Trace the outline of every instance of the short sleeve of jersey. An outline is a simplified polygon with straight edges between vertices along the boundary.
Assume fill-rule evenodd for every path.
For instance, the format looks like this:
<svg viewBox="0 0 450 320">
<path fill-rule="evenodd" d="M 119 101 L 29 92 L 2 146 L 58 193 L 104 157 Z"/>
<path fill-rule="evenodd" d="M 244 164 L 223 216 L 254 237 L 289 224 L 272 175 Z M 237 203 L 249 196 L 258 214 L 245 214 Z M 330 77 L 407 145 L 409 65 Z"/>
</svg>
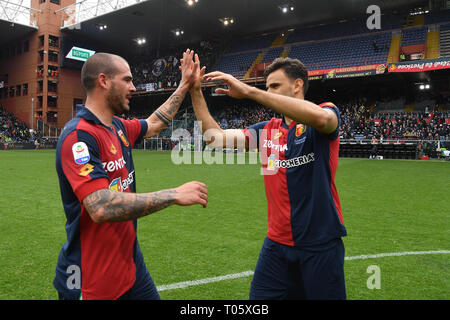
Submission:
<svg viewBox="0 0 450 320">
<path fill-rule="evenodd" d="M 120 120 L 123 124 L 125 128 L 127 135 L 129 141 L 132 147 L 137 143 L 139 143 L 142 138 L 144 137 L 148 130 L 148 125 L 146 120 L 140 119 L 127 120 L 120 118 L 119 117 Z"/>
<path fill-rule="evenodd" d="M 320 107 L 330 109 L 336 114 L 338 120 L 338 124 L 336 130 L 328 135 L 328 137 L 330 140 L 334 140 L 338 138 L 339 136 L 339 129 L 341 124 L 339 108 L 332 103 L 330 102 L 326 102 L 319 105 Z"/>
<path fill-rule="evenodd" d="M 263 121 L 250 126 L 247 128 L 243 129 L 244 134 L 248 143 L 250 149 L 253 147 L 259 148 L 259 140 L 261 132 L 264 128 L 267 125 L 268 121 Z"/>
<path fill-rule="evenodd" d="M 101 189 L 107 189 L 109 186 L 109 179 L 103 167 L 100 157 L 97 141 L 89 134 L 80 130 L 76 130 L 67 135 L 61 147 L 61 167 L 75 194 L 81 203 L 87 195 Z"/>
</svg>

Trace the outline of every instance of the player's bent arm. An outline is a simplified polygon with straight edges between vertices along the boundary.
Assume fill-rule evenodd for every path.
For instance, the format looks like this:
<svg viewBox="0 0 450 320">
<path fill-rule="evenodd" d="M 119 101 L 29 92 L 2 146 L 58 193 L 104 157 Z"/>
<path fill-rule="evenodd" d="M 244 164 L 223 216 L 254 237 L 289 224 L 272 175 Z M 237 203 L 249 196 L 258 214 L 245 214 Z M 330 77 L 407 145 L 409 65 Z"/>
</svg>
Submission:
<svg viewBox="0 0 450 320">
<path fill-rule="evenodd" d="M 229 129 L 223 130 L 211 115 L 209 111 L 201 89 L 199 90 L 191 90 L 190 92 L 194 110 L 197 120 L 201 122 L 201 126 L 206 142 L 209 146 L 214 148 L 237 147 L 248 148 L 247 143 L 248 143 L 242 130 L 236 129 Z"/>
<path fill-rule="evenodd" d="M 329 134 L 335 131 L 338 125 L 338 119 L 332 110 L 322 108 L 314 103 L 301 99 L 290 97 L 272 92 L 264 91 L 255 87 L 250 86 L 235 78 L 231 75 L 219 72 L 212 72 L 204 76 L 205 80 L 212 81 L 223 81 L 228 85 L 228 89 L 218 88 L 215 92 L 226 94 L 235 98 L 249 98 L 299 123 L 305 124 L 315 128 L 322 133 Z M 300 78 L 295 81 L 301 81 Z"/>
<path fill-rule="evenodd" d="M 161 210 L 175 204 L 184 206 L 188 205 L 199 204 L 206 208 L 208 197 L 207 186 L 201 183 L 193 181 L 185 184 L 177 188 L 164 190 L 148 193 L 137 193 L 119 192 L 103 189 L 98 190 L 90 194 L 83 199 L 83 204 L 93 221 L 97 223 L 110 222 L 116 222 L 134 220 Z"/>
<path fill-rule="evenodd" d="M 331 109 L 323 108 L 309 101 L 301 99 L 286 96 L 269 92 L 254 87 L 250 87 L 247 94 L 250 99 L 254 100 L 279 113 L 280 113 L 297 122 L 305 124 L 310 126 L 325 134 L 329 134 L 335 131 L 338 125 L 338 120 L 336 115 Z"/>
<path fill-rule="evenodd" d="M 113 191 L 106 189 L 102 189 L 92 193 L 84 198 L 83 203 L 91 218 L 95 223 L 110 222 L 115 222 L 131 220 L 139 218 L 163 209 L 175 203 L 175 191 L 172 189 L 160 191 L 148 194 L 125 193 Z"/>
<path fill-rule="evenodd" d="M 242 130 L 240 129 L 225 129 L 227 130 L 211 128 L 204 131 L 204 138 L 209 147 L 216 148 L 237 148 L 241 149 L 245 148 L 248 149 L 248 142 Z"/>
</svg>

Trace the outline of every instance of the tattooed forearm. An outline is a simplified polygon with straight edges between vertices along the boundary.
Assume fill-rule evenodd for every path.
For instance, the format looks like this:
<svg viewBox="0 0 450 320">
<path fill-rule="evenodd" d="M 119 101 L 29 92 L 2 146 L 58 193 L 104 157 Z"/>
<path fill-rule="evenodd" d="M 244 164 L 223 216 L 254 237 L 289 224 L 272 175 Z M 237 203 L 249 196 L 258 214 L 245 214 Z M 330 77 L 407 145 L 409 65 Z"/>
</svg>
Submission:
<svg viewBox="0 0 450 320">
<path fill-rule="evenodd" d="M 162 122 L 167 126 L 172 120 L 175 115 L 179 109 L 181 105 L 183 100 L 183 96 L 179 94 L 175 93 L 173 93 L 166 102 L 157 109 L 154 113 L 158 118 L 161 122 Z"/>
<path fill-rule="evenodd" d="M 169 124 L 171 120 L 167 119 L 169 118 L 160 112 L 162 111 L 159 111 L 159 109 L 154 112 L 154 113 L 166 126 L 169 125 Z"/>
<path fill-rule="evenodd" d="M 159 134 L 162 130 L 168 126 L 175 116 L 178 111 L 187 92 L 187 88 L 180 86 L 165 102 L 146 119 L 148 124 L 148 130 L 145 136 L 147 138 L 155 136 Z"/>
<path fill-rule="evenodd" d="M 182 98 L 179 94 L 175 94 L 175 92 L 169 99 L 169 106 L 167 110 L 167 111 L 171 116 L 175 114 L 173 113 L 176 113 L 181 105 L 183 99 Z"/>
<path fill-rule="evenodd" d="M 122 192 L 111 191 L 107 189 L 103 189 L 92 193 L 83 200 L 83 204 L 90 215 L 95 222 L 113 222 L 133 220 L 161 210 L 175 203 L 175 197 L 177 193 L 175 189 L 170 189 L 149 193 L 141 194 Z"/>
</svg>

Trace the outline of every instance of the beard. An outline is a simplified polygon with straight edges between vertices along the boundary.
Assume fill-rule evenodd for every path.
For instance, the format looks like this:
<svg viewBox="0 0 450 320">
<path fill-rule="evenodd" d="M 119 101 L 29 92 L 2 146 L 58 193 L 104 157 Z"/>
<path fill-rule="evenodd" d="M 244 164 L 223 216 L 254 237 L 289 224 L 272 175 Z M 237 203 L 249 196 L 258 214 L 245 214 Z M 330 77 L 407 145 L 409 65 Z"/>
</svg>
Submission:
<svg viewBox="0 0 450 320">
<path fill-rule="evenodd" d="M 129 111 L 130 107 L 129 106 L 125 101 L 126 98 L 121 95 L 118 91 L 115 86 L 113 82 L 107 96 L 107 102 L 109 106 L 112 110 L 115 115 L 120 115 L 127 111 Z"/>
</svg>

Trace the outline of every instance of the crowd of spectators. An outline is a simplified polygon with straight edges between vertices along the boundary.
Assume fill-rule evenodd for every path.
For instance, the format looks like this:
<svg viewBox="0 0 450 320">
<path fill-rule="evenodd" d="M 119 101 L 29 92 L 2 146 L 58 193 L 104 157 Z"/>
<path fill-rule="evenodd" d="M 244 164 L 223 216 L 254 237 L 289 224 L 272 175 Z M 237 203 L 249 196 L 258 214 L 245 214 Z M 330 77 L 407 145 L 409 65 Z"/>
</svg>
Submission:
<svg viewBox="0 0 450 320">
<path fill-rule="evenodd" d="M 158 84 L 154 89 L 171 88 L 176 87 L 181 79 L 181 72 L 179 71 L 180 61 L 183 51 L 189 48 L 199 55 L 202 66 L 206 66 L 207 70 L 211 68 L 219 56 L 219 52 L 218 48 L 221 44 L 210 41 L 201 41 L 201 42 L 180 47 L 172 48 L 162 53 L 158 52 L 156 56 L 153 54 L 145 54 L 132 57 L 128 60 L 133 62 L 130 67 L 133 75 L 133 82 L 137 88 L 145 89 L 145 84 Z"/>
<path fill-rule="evenodd" d="M 373 100 L 386 104 L 386 110 L 370 109 L 366 98 L 356 98 L 351 101 L 336 101 L 341 113 L 340 139 L 361 140 L 370 140 L 375 139 L 379 141 L 388 140 L 450 140 L 450 129 L 445 119 L 450 118 L 450 111 L 440 111 L 436 108 L 432 107 L 423 111 L 413 112 L 395 112 L 389 111 L 389 106 L 393 100 L 400 105 L 406 105 L 405 96 L 398 92 L 398 96 L 382 95 Z M 150 83 L 157 83 L 156 89 L 175 87 L 179 84 L 181 74 L 178 69 L 181 53 L 186 49 L 182 47 L 177 47 L 163 53 L 160 57 L 152 60 L 147 56 L 134 57 L 131 61 L 135 61 L 131 66 L 134 78 L 134 82 L 137 87 Z M 223 129 L 244 128 L 261 121 L 269 120 L 273 117 L 280 116 L 271 110 L 257 105 L 248 104 L 230 105 L 225 104 L 217 108 L 212 108 L 211 113 Z M 189 47 L 199 54 L 202 65 L 206 65 L 209 70 L 217 60 L 217 49 L 221 44 L 202 41 Z M 414 101 L 419 103 L 423 100 L 433 99 L 438 102 L 433 94 L 425 92 L 418 96 L 414 97 Z M 450 105 L 450 96 L 444 101 L 446 105 Z"/>
<path fill-rule="evenodd" d="M 35 143 L 36 139 L 40 140 L 40 134 L 34 131 L 30 131 L 30 128 L 22 121 L 1 106 L 0 107 L 0 143 L 6 144 L 25 143 Z"/>
<path fill-rule="evenodd" d="M 377 141 L 398 140 L 450 140 L 450 125 L 446 123 L 446 119 L 450 118 L 450 111 L 439 112 L 397 112 L 375 113 L 361 103 L 349 104 L 339 105 L 341 118 L 340 135 L 341 139 L 360 140 L 369 140 L 376 139 Z M 241 106 L 235 105 L 233 106 L 223 107 L 222 111 L 217 111 L 213 114 L 222 128 L 244 128 L 261 121 L 269 120 L 273 117 L 280 117 L 275 112 L 261 106 Z"/>
<path fill-rule="evenodd" d="M 341 139 L 358 140 L 375 140 L 380 142 L 394 140 L 417 140 L 440 141 L 450 141 L 450 126 L 447 122 L 450 117 L 450 110 L 443 111 L 397 112 L 374 112 L 369 108 L 365 106 L 365 101 L 353 101 L 349 103 L 339 103 L 339 107 L 341 119 L 340 134 Z M 211 104 L 211 114 L 223 129 L 234 129 L 245 128 L 262 121 L 267 121 L 274 117 L 281 117 L 270 109 L 250 103 L 243 104 L 221 105 Z M 0 143 L 12 144 L 17 143 L 34 143 L 43 141 L 40 133 L 32 130 L 24 123 L 7 110 L 0 106 Z M 192 107 L 188 107 L 186 111 L 181 109 L 175 120 L 173 128 L 184 127 L 192 134 L 195 120 Z M 123 116 L 129 119 L 147 117 L 149 114 L 130 113 Z M 170 127 L 162 132 L 160 137 L 169 141 L 172 133 Z"/>
<path fill-rule="evenodd" d="M 360 140 L 369 140 L 376 139 L 377 141 L 400 140 L 450 140 L 450 125 L 445 122 L 450 118 L 450 111 L 426 112 L 397 112 L 375 113 L 361 103 L 339 105 L 341 118 L 340 135 L 341 139 Z M 275 112 L 261 106 L 236 106 L 224 107 L 222 111 L 218 111 L 214 116 L 222 128 L 244 128 L 261 121 L 265 121 L 278 116 Z"/>
<path fill-rule="evenodd" d="M 222 110 L 215 113 L 214 116 L 216 120 L 221 126 L 224 129 L 232 129 L 245 128 L 259 122 L 269 120 L 273 117 L 277 117 L 277 114 L 273 111 L 269 109 L 256 105 L 246 106 L 232 105 L 223 107 Z"/>
<path fill-rule="evenodd" d="M 445 140 L 450 141 L 450 125 L 446 122 L 450 117 L 450 111 L 432 111 L 427 112 L 423 111 L 417 112 L 374 112 L 364 105 L 364 101 L 356 101 L 352 103 L 343 103 L 338 105 L 341 117 L 340 134 L 340 139 L 357 140 L 371 140 L 376 139 L 377 141 L 402 140 Z M 211 114 L 223 129 L 234 129 L 245 128 L 262 121 L 267 121 L 274 117 L 281 117 L 270 109 L 250 103 L 226 105 L 215 105 L 211 102 L 210 107 Z M 188 123 L 188 131 L 194 120 L 192 119 L 193 113 L 192 106 L 188 111 L 190 117 Z M 177 117 L 177 124 L 184 123 L 184 116 L 185 109 Z M 137 117 L 137 114 L 130 114 L 127 118 Z M 171 136 L 168 130 L 166 136 Z"/>
<path fill-rule="evenodd" d="M 167 57 L 161 58 L 151 61 L 144 61 L 138 62 L 131 66 L 131 70 L 133 75 L 133 80 L 134 84 L 138 87 L 150 83 L 161 83 L 160 87 L 156 88 L 156 89 L 176 86 L 181 79 L 181 75 L 178 69 L 179 65 L 179 59 L 173 56 L 169 56 Z"/>
<path fill-rule="evenodd" d="M 450 118 L 450 111 L 410 112 L 384 112 L 374 113 L 368 108 L 361 104 L 349 104 L 345 105 L 340 105 L 341 121 L 340 133 L 342 139 L 370 140 L 374 138 L 379 141 L 388 140 L 450 140 L 450 125 L 446 123 L 446 119 Z"/>
</svg>

